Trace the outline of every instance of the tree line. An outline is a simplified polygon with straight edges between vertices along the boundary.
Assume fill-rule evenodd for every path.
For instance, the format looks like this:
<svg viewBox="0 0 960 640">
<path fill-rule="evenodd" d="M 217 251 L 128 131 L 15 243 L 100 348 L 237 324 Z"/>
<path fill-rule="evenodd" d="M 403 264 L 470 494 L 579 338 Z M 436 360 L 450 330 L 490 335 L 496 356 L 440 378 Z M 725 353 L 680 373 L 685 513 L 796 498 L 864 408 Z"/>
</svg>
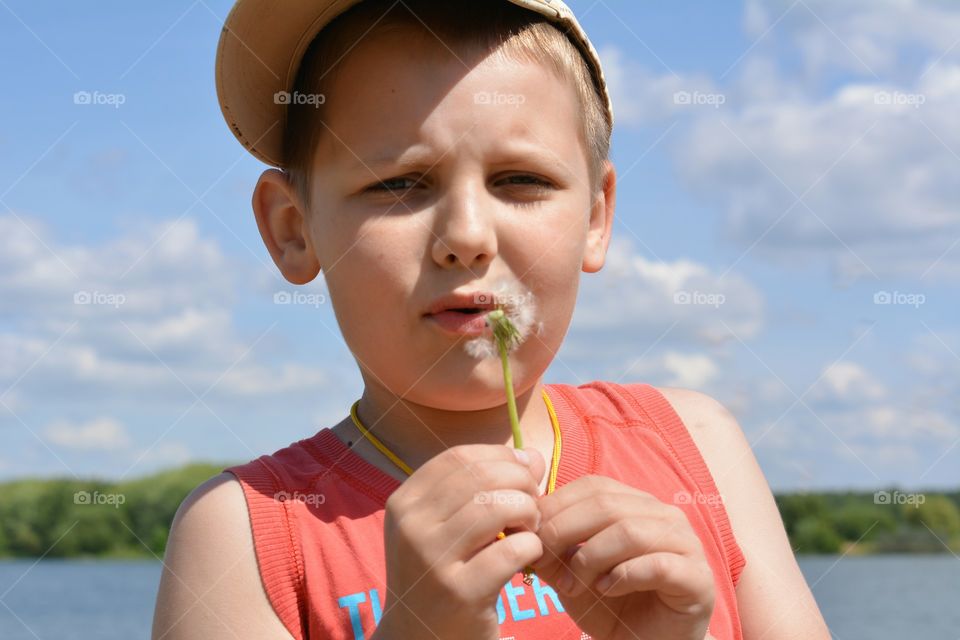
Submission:
<svg viewBox="0 0 960 640">
<path fill-rule="evenodd" d="M 0 484 L 0 557 L 162 557 L 172 519 L 182 500 L 192 489 L 230 465 L 226 464 L 192 464 L 130 481 L 119 482 L 65 479 L 21 479 Z M 875 491 L 781 493 L 774 496 L 793 549 L 798 554 L 833 553 L 960 552 L 960 492 L 905 492 L 893 487 Z"/>
</svg>

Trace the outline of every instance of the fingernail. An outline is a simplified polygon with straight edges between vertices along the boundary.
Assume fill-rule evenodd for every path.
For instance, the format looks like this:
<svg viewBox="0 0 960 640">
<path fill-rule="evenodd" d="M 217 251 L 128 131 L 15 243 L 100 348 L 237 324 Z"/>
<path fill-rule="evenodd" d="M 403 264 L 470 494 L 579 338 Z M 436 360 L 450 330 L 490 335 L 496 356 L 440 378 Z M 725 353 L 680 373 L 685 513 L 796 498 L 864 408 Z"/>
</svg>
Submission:
<svg viewBox="0 0 960 640">
<path fill-rule="evenodd" d="M 526 465 L 530 465 L 531 462 L 530 457 L 524 450 L 520 449 L 513 449 L 514 453 L 518 461 Z"/>
<path fill-rule="evenodd" d="M 557 585 L 560 590 L 566 593 L 570 592 L 573 585 L 573 577 L 570 573 L 565 571 L 559 579 Z"/>
</svg>

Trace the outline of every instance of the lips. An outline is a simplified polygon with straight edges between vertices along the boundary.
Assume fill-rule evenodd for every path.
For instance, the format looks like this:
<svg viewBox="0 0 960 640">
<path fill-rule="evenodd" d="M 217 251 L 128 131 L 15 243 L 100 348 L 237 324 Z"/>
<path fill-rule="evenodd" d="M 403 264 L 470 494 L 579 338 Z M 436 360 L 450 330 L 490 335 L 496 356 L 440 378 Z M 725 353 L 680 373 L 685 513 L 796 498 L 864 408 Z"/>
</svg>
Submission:
<svg viewBox="0 0 960 640">
<path fill-rule="evenodd" d="M 435 300 L 430 306 L 425 316 L 429 320 L 442 330 L 448 333 L 460 336 L 470 336 L 481 335 L 492 332 L 485 321 L 486 312 L 495 309 L 494 296 L 490 291 L 472 291 L 455 293 L 443 296 Z"/>
<path fill-rule="evenodd" d="M 476 315 L 496 308 L 494 293 L 487 291 L 473 291 L 448 294 L 434 300 L 427 310 L 426 315 L 434 315 L 453 310 L 463 313 Z"/>
<path fill-rule="evenodd" d="M 435 314 L 430 314 L 427 318 L 440 328 L 449 333 L 462 336 L 476 336 L 486 334 L 492 331 L 486 324 L 486 314 L 482 312 L 468 313 L 452 310 L 448 310 Z"/>
</svg>

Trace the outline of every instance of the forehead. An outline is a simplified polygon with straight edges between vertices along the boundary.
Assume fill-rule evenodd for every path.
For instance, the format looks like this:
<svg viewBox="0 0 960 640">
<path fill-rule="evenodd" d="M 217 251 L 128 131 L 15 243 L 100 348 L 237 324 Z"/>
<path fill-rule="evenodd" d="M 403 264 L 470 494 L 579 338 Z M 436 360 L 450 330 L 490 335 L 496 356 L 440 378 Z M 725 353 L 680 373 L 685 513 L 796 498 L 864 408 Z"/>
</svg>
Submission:
<svg viewBox="0 0 960 640">
<path fill-rule="evenodd" d="M 413 37 L 408 33 L 393 32 L 362 39 L 341 62 L 326 95 L 325 132 L 321 137 L 324 161 L 345 168 L 398 157 L 402 152 L 431 149 L 445 153 L 511 151 L 537 153 L 576 170 L 580 163 L 584 164 L 581 128 L 582 115 L 573 81 L 560 78 L 550 66 L 531 61 L 516 61 L 455 47 L 429 36 Z"/>
</svg>

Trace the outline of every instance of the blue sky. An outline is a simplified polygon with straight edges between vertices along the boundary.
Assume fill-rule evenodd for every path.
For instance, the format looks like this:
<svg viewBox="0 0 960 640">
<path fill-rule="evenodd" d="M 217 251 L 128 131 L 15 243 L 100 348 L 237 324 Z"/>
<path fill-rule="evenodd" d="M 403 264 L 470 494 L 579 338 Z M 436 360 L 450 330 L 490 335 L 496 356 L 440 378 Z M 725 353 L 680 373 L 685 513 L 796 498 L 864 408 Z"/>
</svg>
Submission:
<svg viewBox="0 0 960 640">
<path fill-rule="evenodd" d="M 608 265 L 601 274 L 584 275 L 572 330 L 545 380 L 573 384 L 602 379 L 694 388 L 718 398 L 737 416 L 773 489 L 960 485 L 960 308 L 954 295 L 960 276 L 960 127 L 954 115 L 960 99 L 960 8 L 939 2 L 820 1 L 664 2 L 571 1 L 605 63 L 617 115 L 612 156 L 620 174 L 617 217 Z M 6 87 L 0 111 L 0 478 L 36 475 L 131 477 L 190 460 L 245 460 L 278 449 L 340 419 L 361 391 L 360 379 L 328 305 L 274 305 L 274 292 L 294 289 L 280 278 L 259 238 L 249 205 L 251 189 L 264 166 L 244 152 L 221 119 L 213 84 L 214 49 L 230 2 L 99 3 L 89 6 L 5 0 L 0 5 L 0 63 Z M 676 303 L 683 292 L 722 296 L 722 305 Z M 75 104 L 76 92 L 97 93 L 118 104 Z M 75 303 L 77 293 L 99 294 L 93 304 Z M 304 290 L 323 294 L 322 281 Z"/>
</svg>

